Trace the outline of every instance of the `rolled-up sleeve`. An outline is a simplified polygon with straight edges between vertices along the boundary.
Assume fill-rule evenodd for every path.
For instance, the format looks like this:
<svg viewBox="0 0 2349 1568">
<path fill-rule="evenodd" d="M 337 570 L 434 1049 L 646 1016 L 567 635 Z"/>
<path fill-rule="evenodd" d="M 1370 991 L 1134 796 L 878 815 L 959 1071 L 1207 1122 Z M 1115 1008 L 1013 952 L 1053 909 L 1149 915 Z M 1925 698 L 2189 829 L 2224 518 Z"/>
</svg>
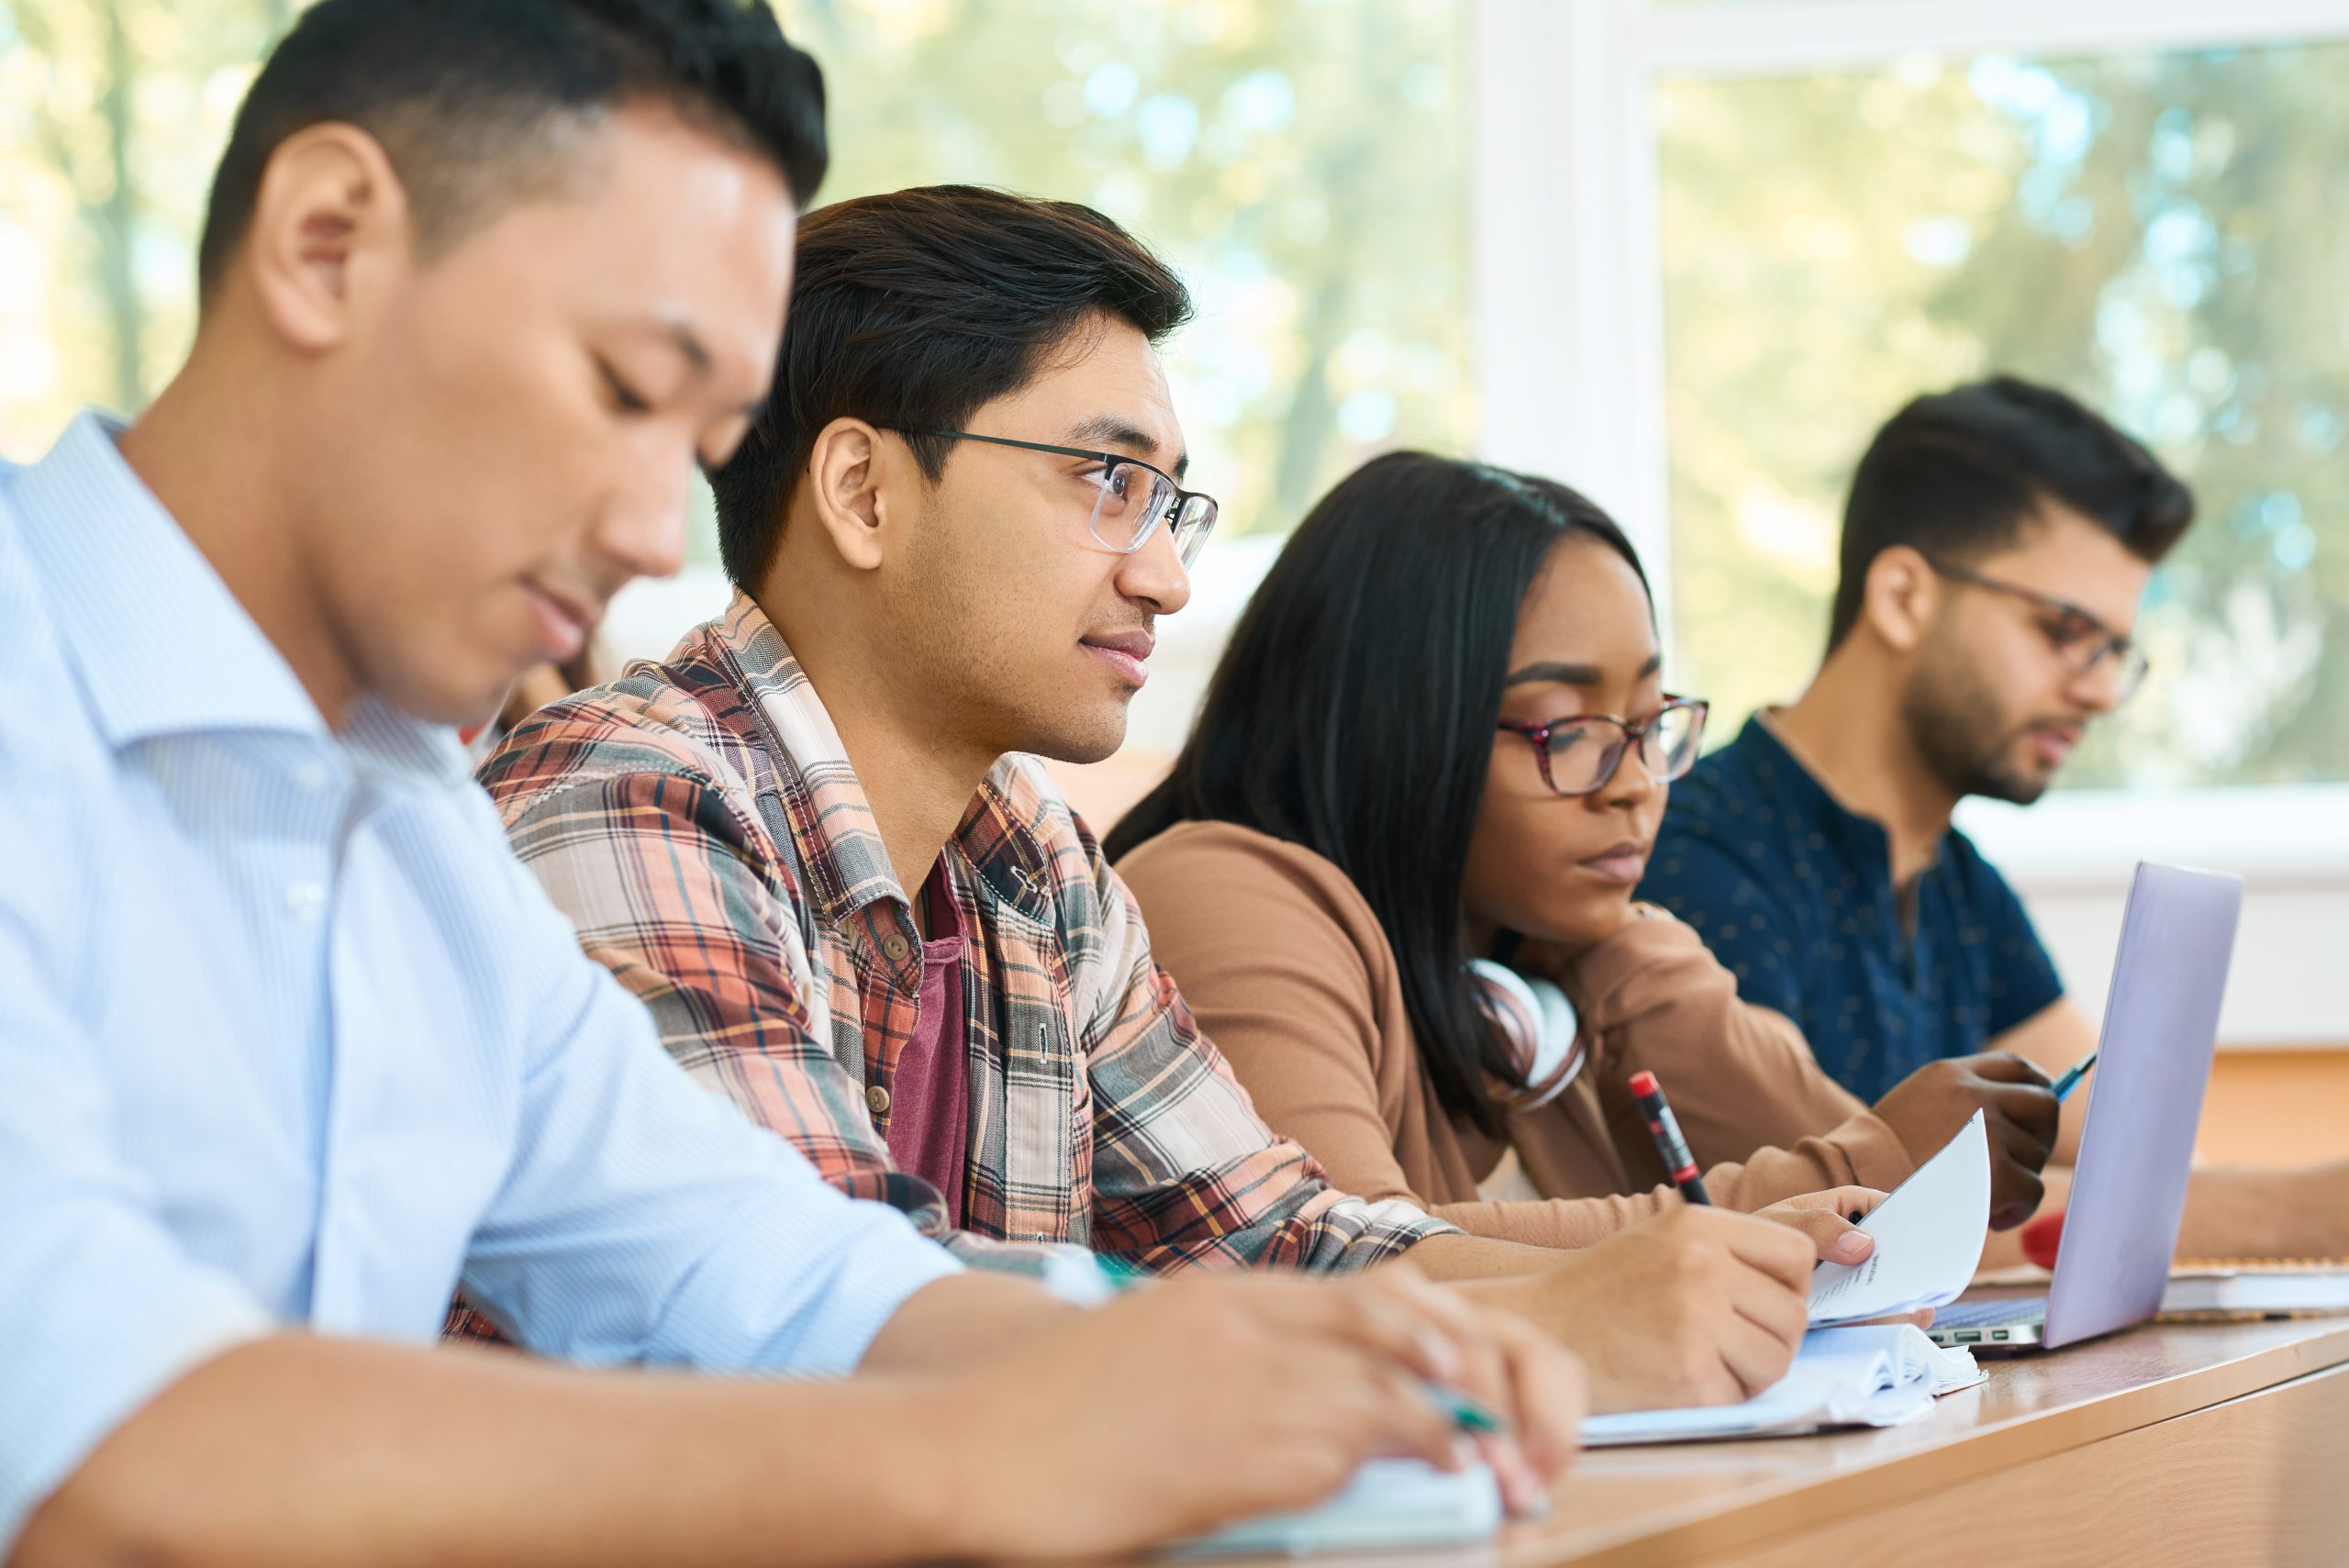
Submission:
<svg viewBox="0 0 2349 1568">
<path fill-rule="evenodd" d="M 44 814 L 39 795 L 15 786 L 0 795 L 0 1558 L 5 1558 L 30 1515 L 114 1429 L 193 1367 L 273 1327 L 266 1310 L 234 1277 L 189 1255 L 165 1227 L 160 1196 L 119 1151 L 98 1048 L 78 1022 L 69 998 L 84 967 L 77 948 L 72 824 L 61 811 Z M 40 774 L 0 733 L 0 773 L 31 786 Z"/>
<path fill-rule="evenodd" d="M 515 1338 L 540 1352 L 591 1364 L 640 1362 L 725 1371 L 834 1374 L 852 1370 L 879 1329 L 912 1293 L 961 1267 L 892 1207 L 843 1196 L 797 1151 L 697 1085 L 659 1048 L 644 1008 L 573 944 L 566 923 L 517 867 L 518 898 L 536 929 L 523 951 L 551 955 L 543 1028 L 526 1067 L 515 1160 L 473 1241 L 462 1281 L 467 1297 Z"/>
</svg>

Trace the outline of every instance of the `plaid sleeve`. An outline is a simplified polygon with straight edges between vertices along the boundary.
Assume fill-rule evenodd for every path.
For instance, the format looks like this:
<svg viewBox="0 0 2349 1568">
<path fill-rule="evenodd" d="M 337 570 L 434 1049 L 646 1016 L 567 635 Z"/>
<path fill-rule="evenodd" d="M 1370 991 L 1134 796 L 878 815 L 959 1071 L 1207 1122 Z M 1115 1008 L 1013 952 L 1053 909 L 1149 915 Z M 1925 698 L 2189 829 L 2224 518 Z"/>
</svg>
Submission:
<svg viewBox="0 0 2349 1568">
<path fill-rule="evenodd" d="M 1041 1273 L 1058 1248 L 1001 1242 L 950 1229 L 943 1197 L 928 1181 L 896 1168 L 864 1109 L 864 1086 L 834 1058 L 811 1023 L 812 973 L 791 870 L 762 823 L 670 737 L 606 725 L 541 720 L 515 737 L 482 770 L 515 852 L 572 922 L 584 949 L 650 1007 L 664 1049 L 703 1085 L 719 1091 L 755 1123 L 789 1140 L 843 1193 L 898 1207 L 926 1234 L 972 1264 Z"/>
<path fill-rule="evenodd" d="M 1067 848 L 1055 854 L 1055 872 L 1082 882 L 1065 883 L 1065 906 L 1085 911 L 1070 945 L 1092 1106 L 1095 1246 L 1155 1271 L 1198 1263 L 1255 1265 L 1335 1273 L 1364 1268 L 1453 1227 L 1398 1199 L 1374 1203 L 1335 1192 L 1306 1150 L 1267 1129 L 1222 1056 L 1201 1032 L 1171 977 L 1153 962 L 1139 906 L 1090 834 L 1072 815 Z"/>
</svg>

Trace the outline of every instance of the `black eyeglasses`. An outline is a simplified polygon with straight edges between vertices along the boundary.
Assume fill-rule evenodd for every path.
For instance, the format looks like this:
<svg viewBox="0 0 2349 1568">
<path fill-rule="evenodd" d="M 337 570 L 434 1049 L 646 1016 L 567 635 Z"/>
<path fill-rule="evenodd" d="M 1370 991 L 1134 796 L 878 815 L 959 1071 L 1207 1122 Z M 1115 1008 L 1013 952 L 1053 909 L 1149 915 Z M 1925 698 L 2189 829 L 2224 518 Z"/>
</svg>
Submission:
<svg viewBox="0 0 2349 1568">
<path fill-rule="evenodd" d="M 1643 724 L 1635 725 L 1609 715 L 1576 715 L 1540 723 L 1501 720 L 1497 728 L 1523 736 L 1535 751 L 1543 781 L 1557 795 L 1572 797 L 1592 795 L 1607 786 L 1635 743 L 1643 765 L 1652 776 L 1665 783 L 1685 776 L 1697 762 L 1709 706 L 1705 700 L 1668 696 L 1663 707 Z"/>
<path fill-rule="evenodd" d="M 2066 601 L 1926 556 L 1929 568 L 1943 578 L 2013 597 L 2045 612 L 2050 617 L 2040 628 L 2060 662 L 2077 676 L 2091 674 L 2109 659 L 2116 661 L 2115 701 L 2124 701 L 2140 687 L 2149 669 L 2149 660 L 2130 637 L 2113 631 L 2095 615 Z"/>
<path fill-rule="evenodd" d="M 1139 551 L 1163 521 L 1173 532 L 1178 560 L 1186 570 L 1194 563 L 1211 533 L 1219 513 L 1219 503 L 1205 494 L 1183 490 L 1173 476 L 1145 462 L 1127 455 L 941 428 L 885 426 L 900 434 L 955 440 L 971 440 L 1026 450 L 1094 461 L 1100 468 L 1081 475 L 1094 490 L 1088 529 L 1097 541 L 1120 555 Z M 1136 482 L 1147 474 L 1147 484 Z"/>
</svg>

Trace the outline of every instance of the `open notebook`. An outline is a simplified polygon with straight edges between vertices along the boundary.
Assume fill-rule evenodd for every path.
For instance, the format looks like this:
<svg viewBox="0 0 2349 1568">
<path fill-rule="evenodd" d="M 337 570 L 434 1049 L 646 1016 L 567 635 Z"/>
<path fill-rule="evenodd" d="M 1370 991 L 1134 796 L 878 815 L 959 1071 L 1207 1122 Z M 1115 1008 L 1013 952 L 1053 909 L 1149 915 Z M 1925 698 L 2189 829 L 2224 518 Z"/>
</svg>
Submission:
<svg viewBox="0 0 2349 1568">
<path fill-rule="evenodd" d="M 1488 1540 L 1503 1524 L 1504 1509 L 1496 1477 L 1481 1461 L 1448 1473 L 1417 1460 L 1387 1459 L 1365 1462 L 1342 1491 L 1318 1507 L 1244 1521 L 1168 1550 L 1163 1556 L 1177 1559 L 1237 1556 L 1297 1556 L 1311 1553 L 1467 1545 Z"/>
<path fill-rule="evenodd" d="M 1923 1418 L 1937 1396 L 1981 1383 L 1986 1375 L 1966 1351 L 1938 1348 L 1917 1328 L 1904 1324 L 1830 1328 L 1810 1330 L 1791 1370 L 1778 1383 L 1741 1405 L 1595 1416 L 1582 1422 L 1584 1443 L 1590 1447 L 1800 1434 L 1838 1427 L 1887 1427 Z"/>
</svg>

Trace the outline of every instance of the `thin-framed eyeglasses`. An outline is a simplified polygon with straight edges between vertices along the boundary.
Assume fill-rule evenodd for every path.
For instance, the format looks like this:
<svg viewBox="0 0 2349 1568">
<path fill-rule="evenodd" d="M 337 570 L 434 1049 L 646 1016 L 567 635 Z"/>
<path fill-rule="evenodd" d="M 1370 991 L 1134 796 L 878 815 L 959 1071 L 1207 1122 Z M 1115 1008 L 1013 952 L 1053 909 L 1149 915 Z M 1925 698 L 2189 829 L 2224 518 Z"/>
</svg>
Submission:
<svg viewBox="0 0 2349 1568">
<path fill-rule="evenodd" d="M 1638 745 L 1642 764 L 1653 778 L 1666 783 L 1685 776 L 1697 762 L 1709 703 L 1701 700 L 1668 695 L 1661 710 L 1637 726 L 1610 715 L 1576 715 L 1538 723 L 1501 719 L 1497 728 L 1522 736 L 1534 750 L 1544 783 L 1557 795 L 1572 797 L 1590 795 L 1607 787 L 1633 745 Z"/>
<path fill-rule="evenodd" d="M 1213 530 L 1219 505 L 1208 495 L 1183 490 L 1173 476 L 1142 460 L 1121 454 L 941 428 L 887 426 L 901 434 L 954 440 L 968 440 L 1093 462 L 1100 468 L 1080 475 L 1095 491 L 1087 528 L 1096 540 L 1118 554 L 1139 552 L 1163 522 L 1173 532 L 1177 558 L 1186 570 L 1194 563 Z"/>
<path fill-rule="evenodd" d="M 2041 629 L 2059 661 L 2076 676 L 2091 674 L 2109 659 L 2116 662 L 2115 701 L 2127 700 L 2142 684 L 2149 669 L 2149 659 L 2129 636 L 2115 632 L 2091 612 L 2059 598 L 1928 556 L 1927 564 L 1940 577 L 2015 598 L 2045 612 L 2050 618 L 2041 622 Z"/>
</svg>

